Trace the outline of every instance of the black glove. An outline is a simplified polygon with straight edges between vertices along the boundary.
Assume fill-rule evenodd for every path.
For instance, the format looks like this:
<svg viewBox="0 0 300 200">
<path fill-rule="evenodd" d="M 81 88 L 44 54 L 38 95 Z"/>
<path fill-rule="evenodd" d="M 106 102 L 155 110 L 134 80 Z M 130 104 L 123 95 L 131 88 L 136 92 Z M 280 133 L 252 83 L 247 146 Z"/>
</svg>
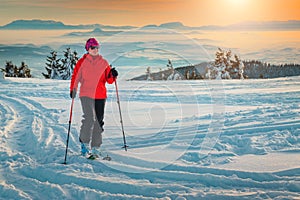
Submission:
<svg viewBox="0 0 300 200">
<path fill-rule="evenodd" d="M 118 75 L 118 71 L 114 68 L 113 67 L 110 71 L 113 77 L 117 77 Z"/>
<path fill-rule="evenodd" d="M 77 93 L 76 89 L 73 89 L 70 93 L 70 98 L 74 99 L 76 96 L 76 91 Z"/>
</svg>

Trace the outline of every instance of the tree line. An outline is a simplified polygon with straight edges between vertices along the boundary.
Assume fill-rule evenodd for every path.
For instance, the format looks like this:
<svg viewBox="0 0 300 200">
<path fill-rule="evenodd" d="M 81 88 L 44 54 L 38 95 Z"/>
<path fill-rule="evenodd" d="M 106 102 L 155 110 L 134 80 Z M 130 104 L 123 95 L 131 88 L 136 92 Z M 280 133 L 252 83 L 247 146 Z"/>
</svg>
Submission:
<svg viewBox="0 0 300 200">
<path fill-rule="evenodd" d="M 72 49 L 68 48 L 63 52 L 63 58 L 58 58 L 57 53 L 56 51 L 52 51 L 50 52 L 50 56 L 47 56 L 46 61 L 46 68 L 45 66 L 46 72 L 42 72 L 42 75 L 47 79 L 53 79 L 68 80 L 70 79 L 73 72 L 74 67 L 79 59 L 76 51 L 72 51 L 70 50 Z M 0 68 L 1 72 L 3 73 L 5 77 L 11 77 L 30 78 L 32 77 L 30 68 L 29 68 L 27 64 L 23 61 L 19 67 L 15 65 L 14 65 L 12 61 L 6 61 L 6 66 L 5 64 L 4 68 Z"/>
<path fill-rule="evenodd" d="M 246 61 L 241 59 L 237 54 L 233 54 L 231 50 L 225 50 L 218 48 L 215 54 L 215 60 L 211 62 L 204 62 L 199 64 L 193 65 L 185 66 L 174 68 L 170 59 L 169 59 L 165 70 L 161 70 L 158 72 L 152 72 L 151 67 L 147 67 L 146 74 L 135 77 L 130 80 L 186 80 L 209 79 L 233 79 L 268 78 L 273 78 L 291 76 L 295 76 L 300 75 L 300 65 L 291 63 L 292 64 L 283 64 L 277 65 L 264 62 L 256 60 Z"/>
<path fill-rule="evenodd" d="M 6 64 L 4 68 L 0 68 L 2 72 L 3 72 L 5 77 L 14 77 L 27 78 L 32 78 L 31 71 L 28 66 L 25 62 L 21 62 L 21 65 L 18 67 L 11 62 L 13 61 L 6 61 Z"/>
</svg>

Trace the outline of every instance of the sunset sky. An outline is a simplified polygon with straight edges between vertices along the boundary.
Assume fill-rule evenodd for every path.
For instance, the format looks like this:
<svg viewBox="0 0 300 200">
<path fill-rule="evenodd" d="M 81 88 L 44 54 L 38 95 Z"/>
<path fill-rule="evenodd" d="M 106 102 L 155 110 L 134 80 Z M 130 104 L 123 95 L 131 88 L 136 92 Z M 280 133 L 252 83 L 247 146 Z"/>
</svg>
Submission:
<svg viewBox="0 0 300 200">
<path fill-rule="evenodd" d="M 179 21 L 188 26 L 219 25 L 227 25 L 244 21 L 273 21 L 300 20 L 300 0 L 84 0 L 0 0 L 0 25 L 4 25 L 18 19 L 40 19 L 61 21 L 67 24 L 89 24 L 96 23 L 108 25 L 128 25 L 141 26 L 149 24 L 159 24 L 168 22 Z"/>
</svg>

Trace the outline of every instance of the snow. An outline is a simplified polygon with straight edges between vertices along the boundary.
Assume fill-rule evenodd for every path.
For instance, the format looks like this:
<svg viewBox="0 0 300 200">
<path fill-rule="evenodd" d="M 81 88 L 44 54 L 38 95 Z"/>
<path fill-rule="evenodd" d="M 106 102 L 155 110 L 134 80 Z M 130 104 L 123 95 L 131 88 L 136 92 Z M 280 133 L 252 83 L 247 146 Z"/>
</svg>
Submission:
<svg viewBox="0 0 300 200">
<path fill-rule="evenodd" d="M 0 114 L 1 118 L 0 131 L 0 199 L 178 199 L 300 199 L 300 77 L 287 78 L 251 80 L 167 81 L 158 81 L 140 82 L 119 80 L 118 85 L 126 137 L 129 148 L 127 152 L 122 149 L 123 141 L 114 85 L 108 85 L 108 99 L 106 107 L 104 140 L 103 149 L 112 157 L 112 161 L 88 160 L 80 156 L 80 146 L 78 140 L 78 134 L 81 123 L 81 108 L 79 98 L 75 99 L 68 154 L 66 166 L 63 164 L 68 126 L 70 103 L 69 92 L 69 81 L 55 80 L 7 78 L 0 81 Z"/>
<path fill-rule="evenodd" d="M 286 153 L 285 153 L 278 152 L 280 153 L 269 153 L 265 155 L 261 155 L 259 156 L 251 154 L 240 156 L 236 158 L 233 159 L 232 162 L 223 165 L 221 169 L 233 169 L 237 170 L 239 169 L 244 171 L 261 172 L 274 172 L 282 170 L 288 169 L 292 166 L 296 167 L 298 166 L 299 168 L 299 152 L 294 153 L 292 152 L 288 153 L 288 157 Z M 273 162 L 268 162 L 271 161 Z"/>
</svg>

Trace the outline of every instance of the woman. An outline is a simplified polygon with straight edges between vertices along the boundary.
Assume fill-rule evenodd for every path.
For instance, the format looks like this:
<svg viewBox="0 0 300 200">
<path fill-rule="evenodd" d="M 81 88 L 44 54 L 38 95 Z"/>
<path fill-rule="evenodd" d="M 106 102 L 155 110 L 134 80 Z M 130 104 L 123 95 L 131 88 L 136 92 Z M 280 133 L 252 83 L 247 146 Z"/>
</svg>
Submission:
<svg viewBox="0 0 300 200">
<path fill-rule="evenodd" d="M 100 46 L 98 41 L 94 38 L 89 38 L 86 43 L 85 48 L 87 52 L 77 63 L 74 69 L 71 80 L 70 89 L 70 97 L 75 99 L 78 89 L 78 85 L 80 82 L 80 91 L 79 95 L 82 107 L 83 115 L 82 123 L 80 131 L 79 141 L 81 142 L 81 151 L 82 155 L 96 158 L 99 157 L 100 149 L 102 142 L 102 136 L 104 121 L 104 109 L 107 96 L 107 92 L 105 84 L 107 83 L 111 84 L 115 82 L 118 72 L 113 68 L 111 68 L 107 61 L 99 54 L 99 50 Z"/>
</svg>

